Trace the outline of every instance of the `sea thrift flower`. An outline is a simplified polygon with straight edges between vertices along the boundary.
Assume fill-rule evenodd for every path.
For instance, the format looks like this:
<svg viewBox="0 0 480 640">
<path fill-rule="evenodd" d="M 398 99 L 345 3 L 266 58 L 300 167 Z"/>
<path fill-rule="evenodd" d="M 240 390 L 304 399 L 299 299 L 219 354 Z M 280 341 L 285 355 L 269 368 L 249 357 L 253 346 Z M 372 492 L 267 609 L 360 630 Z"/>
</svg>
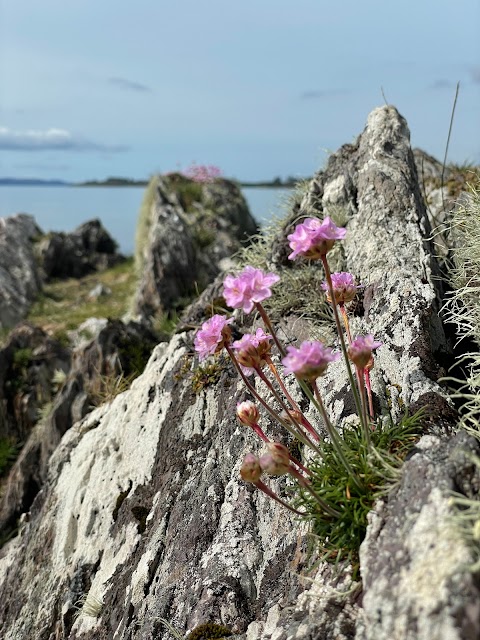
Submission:
<svg viewBox="0 0 480 640">
<path fill-rule="evenodd" d="M 262 470 L 270 475 L 279 476 L 284 475 L 290 472 L 291 467 L 289 459 L 285 460 L 278 456 L 276 456 L 269 452 L 270 453 L 263 454 L 259 459 L 259 464 Z"/>
<path fill-rule="evenodd" d="M 280 280 L 279 276 L 273 273 L 265 273 L 261 270 L 248 266 L 237 276 L 227 275 L 224 281 L 224 297 L 227 304 L 232 308 L 242 308 L 245 313 L 249 313 L 253 310 L 255 303 L 260 302 L 270 297 L 272 294 L 270 287 Z"/>
<path fill-rule="evenodd" d="M 353 340 L 348 349 L 348 353 L 353 363 L 361 369 L 365 368 L 369 363 L 372 355 L 372 351 L 379 347 L 384 343 L 375 341 L 373 335 L 369 334 L 365 336 L 359 336 Z"/>
<path fill-rule="evenodd" d="M 334 244 L 335 240 L 339 240 L 344 238 L 346 233 L 346 229 L 338 227 L 334 224 L 330 217 L 327 216 L 323 221 L 315 218 L 308 218 L 302 223 L 296 226 L 294 232 L 287 236 L 292 252 L 288 257 L 291 261 L 300 255 L 312 259 L 318 259 L 325 255 L 330 251 Z"/>
<path fill-rule="evenodd" d="M 293 373 L 299 378 L 312 381 L 324 374 L 329 363 L 338 360 L 341 354 L 334 353 L 332 349 L 324 346 L 321 342 L 316 342 L 304 341 L 299 348 L 291 346 L 287 346 L 287 356 L 282 360 L 285 374 Z"/>
<path fill-rule="evenodd" d="M 263 366 L 265 359 L 270 353 L 271 346 L 270 344 L 271 336 L 267 334 L 261 328 L 257 328 L 256 334 L 244 334 L 241 339 L 236 341 L 232 345 L 237 359 L 242 368 L 243 372 L 247 375 L 252 374 L 256 368 Z"/>
<path fill-rule="evenodd" d="M 331 274 L 332 283 L 334 292 L 335 302 L 336 304 L 347 303 L 353 300 L 359 287 L 355 283 L 355 278 L 350 272 L 337 272 Z M 332 303 L 327 282 L 325 280 L 321 286 L 323 290 L 327 292 L 327 300 Z"/>
<path fill-rule="evenodd" d="M 250 453 L 245 456 L 240 470 L 240 474 L 243 480 L 248 482 L 257 483 L 262 474 L 262 470 L 259 461 L 258 457 Z"/>
<path fill-rule="evenodd" d="M 247 426 L 252 426 L 257 424 L 259 419 L 259 412 L 257 406 L 253 402 L 249 401 L 243 401 L 245 402 L 238 403 L 236 411 L 237 412 L 237 416 L 241 423 Z"/>
<path fill-rule="evenodd" d="M 201 328 L 196 334 L 194 342 L 195 351 L 199 354 L 199 359 L 202 360 L 208 356 L 220 352 L 224 346 L 230 342 L 231 336 L 231 332 L 228 326 L 234 320 L 225 316 L 217 314 L 207 321 L 203 323 Z"/>
</svg>

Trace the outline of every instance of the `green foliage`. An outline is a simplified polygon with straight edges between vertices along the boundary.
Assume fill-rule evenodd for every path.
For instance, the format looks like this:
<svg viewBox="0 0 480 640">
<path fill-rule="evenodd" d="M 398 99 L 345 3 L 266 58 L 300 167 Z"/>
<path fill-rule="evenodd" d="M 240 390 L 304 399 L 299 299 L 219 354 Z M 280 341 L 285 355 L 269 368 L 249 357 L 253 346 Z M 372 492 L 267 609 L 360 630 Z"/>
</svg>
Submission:
<svg viewBox="0 0 480 640">
<path fill-rule="evenodd" d="M 168 183 L 176 194 L 179 202 L 184 211 L 188 213 L 195 211 L 197 209 L 196 205 L 201 205 L 203 201 L 203 188 L 202 184 L 194 181 L 179 173 L 173 173 L 167 176 Z"/>
<path fill-rule="evenodd" d="M 31 362 L 33 357 L 33 350 L 30 348 L 20 348 L 14 352 L 13 357 L 13 364 L 15 368 L 19 370 L 27 368 Z"/>
<path fill-rule="evenodd" d="M 412 416 L 406 416 L 395 426 L 390 419 L 379 419 L 371 434 L 372 448 L 368 447 L 360 429 L 352 428 L 344 429 L 343 435 L 344 453 L 352 469 L 361 480 L 362 487 L 355 486 L 350 475 L 341 463 L 330 441 L 322 445 L 322 459 L 317 458 L 310 463 L 312 488 L 332 507 L 341 514 L 336 519 L 324 513 L 308 492 L 302 490 L 295 505 L 308 511 L 313 533 L 319 540 L 325 554 L 324 559 L 337 560 L 348 559 L 358 570 L 358 550 L 366 532 L 367 516 L 378 496 L 384 493 L 396 480 L 404 457 L 421 432 L 422 411 Z"/>
<path fill-rule="evenodd" d="M 145 191 L 140 209 L 136 228 L 135 249 L 135 266 L 137 274 L 141 274 L 144 266 L 144 252 L 147 245 L 150 230 L 152 222 L 152 206 L 154 203 L 159 181 L 158 176 L 153 176 L 150 181 Z"/>
<path fill-rule="evenodd" d="M 231 636 L 232 632 L 227 628 L 222 625 L 217 624 L 213 623 L 205 623 L 198 626 L 187 636 L 186 640 L 213 640 L 220 639 Z"/>
<path fill-rule="evenodd" d="M 66 346 L 70 345 L 67 331 L 75 329 L 89 317 L 121 318 L 128 310 L 130 299 L 133 294 L 136 283 L 136 277 L 132 259 L 129 259 L 101 273 L 90 274 L 79 279 L 70 279 L 45 284 L 43 294 L 34 304 L 30 310 L 27 320 L 36 325 L 41 326 Z M 112 294 L 106 298 L 90 299 L 89 292 L 100 282 L 112 290 Z"/>
<path fill-rule="evenodd" d="M 0 476 L 5 475 L 12 465 L 16 458 L 18 454 L 19 448 L 19 444 L 10 438 L 0 438 Z"/>
<path fill-rule="evenodd" d="M 214 385 L 219 381 L 222 373 L 225 369 L 227 361 L 225 357 L 223 356 L 217 360 L 199 365 L 194 370 L 192 374 L 191 381 L 193 391 L 197 394 L 207 387 Z"/>
</svg>

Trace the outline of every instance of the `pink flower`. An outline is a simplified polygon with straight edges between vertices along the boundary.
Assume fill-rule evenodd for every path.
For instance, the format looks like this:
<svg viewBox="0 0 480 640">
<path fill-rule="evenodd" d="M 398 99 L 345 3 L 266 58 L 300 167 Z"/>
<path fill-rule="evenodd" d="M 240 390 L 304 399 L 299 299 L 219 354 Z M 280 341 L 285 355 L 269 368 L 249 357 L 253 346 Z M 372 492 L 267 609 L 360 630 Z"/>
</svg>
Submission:
<svg viewBox="0 0 480 640">
<path fill-rule="evenodd" d="M 262 469 L 261 469 L 258 457 L 250 453 L 245 456 L 240 470 L 240 474 L 243 480 L 248 482 L 257 483 L 262 475 Z"/>
<path fill-rule="evenodd" d="M 372 351 L 383 345 L 383 343 L 374 341 L 373 335 L 369 334 L 365 336 L 359 336 L 353 340 L 348 349 L 348 353 L 353 363 L 358 367 L 362 369 L 368 365 L 372 355 Z"/>
<path fill-rule="evenodd" d="M 356 285 L 354 276 L 348 272 L 337 272 L 331 274 L 332 282 L 336 304 L 350 302 L 355 296 L 359 285 Z M 331 303 L 331 297 L 328 290 L 328 285 L 326 281 L 324 281 L 321 286 L 323 290 L 327 292 L 327 300 Z"/>
<path fill-rule="evenodd" d="M 300 378 L 310 380 L 314 380 L 318 377 L 324 374 L 329 363 L 335 361 L 340 357 L 340 353 L 334 353 L 332 349 L 324 346 L 321 342 L 315 342 L 305 341 L 297 348 L 290 346 L 287 347 L 287 356 L 282 360 L 285 374 L 293 373 Z"/>
<path fill-rule="evenodd" d="M 279 276 L 273 273 L 265 273 L 261 270 L 248 266 L 237 276 L 227 275 L 224 281 L 224 297 L 228 305 L 232 308 L 242 308 L 245 313 L 250 313 L 256 302 L 260 302 L 270 297 L 272 294 L 270 287 L 280 280 Z"/>
<path fill-rule="evenodd" d="M 267 334 L 259 327 L 254 334 L 244 334 L 241 339 L 236 341 L 232 345 L 237 359 L 245 375 L 250 375 L 254 372 L 256 368 L 263 366 L 265 362 L 265 357 L 269 355 L 271 346 L 269 341 L 272 339 L 271 335 Z"/>
<path fill-rule="evenodd" d="M 237 404 L 237 416 L 241 423 L 247 426 L 252 426 L 257 424 L 259 420 L 259 413 L 258 409 L 254 403 L 248 400 Z"/>
<path fill-rule="evenodd" d="M 333 246 L 335 240 L 343 239 L 346 233 L 346 229 L 338 227 L 334 224 L 330 217 L 327 216 L 323 221 L 315 218 L 308 218 L 302 223 L 296 226 L 294 232 L 288 236 L 289 244 L 293 252 L 287 257 L 291 260 L 295 259 L 298 255 L 313 259 L 318 259 L 325 255 Z"/>
<path fill-rule="evenodd" d="M 203 323 L 201 328 L 196 334 L 194 342 L 194 346 L 199 355 L 199 359 L 202 360 L 208 356 L 219 352 L 224 347 L 226 343 L 230 341 L 231 333 L 228 325 L 233 322 L 233 318 L 226 318 L 226 316 L 216 314 L 207 321 Z"/>
</svg>

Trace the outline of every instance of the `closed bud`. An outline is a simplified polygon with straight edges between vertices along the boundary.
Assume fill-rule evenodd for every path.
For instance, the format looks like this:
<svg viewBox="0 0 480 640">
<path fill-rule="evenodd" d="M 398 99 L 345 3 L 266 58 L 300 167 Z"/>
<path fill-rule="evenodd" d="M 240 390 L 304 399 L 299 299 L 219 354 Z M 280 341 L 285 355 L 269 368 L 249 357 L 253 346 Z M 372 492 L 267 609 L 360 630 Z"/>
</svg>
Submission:
<svg viewBox="0 0 480 640">
<path fill-rule="evenodd" d="M 244 458 L 242 466 L 240 470 L 240 474 L 243 480 L 248 482 L 255 483 L 258 481 L 262 473 L 262 469 L 258 457 L 253 454 L 249 453 Z"/>
<path fill-rule="evenodd" d="M 285 465 L 290 466 L 290 454 L 287 448 L 283 444 L 276 442 L 270 442 L 266 445 L 269 453 L 276 462 L 281 463 Z"/>
<path fill-rule="evenodd" d="M 259 462 L 260 466 L 262 470 L 270 475 L 279 476 L 287 474 L 290 470 L 290 463 L 289 458 L 286 462 L 281 458 L 271 453 L 266 453 L 260 457 Z"/>
<path fill-rule="evenodd" d="M 237 412 L 237 416 L 241 423 L 247 426 L 252 426 L 257 424 L 259 419 L 259 413 L 258 409 L 254 403 L 250 401 L 243 401 L 245 402 L 238 403 L 236 411 Z"/>
</svg>

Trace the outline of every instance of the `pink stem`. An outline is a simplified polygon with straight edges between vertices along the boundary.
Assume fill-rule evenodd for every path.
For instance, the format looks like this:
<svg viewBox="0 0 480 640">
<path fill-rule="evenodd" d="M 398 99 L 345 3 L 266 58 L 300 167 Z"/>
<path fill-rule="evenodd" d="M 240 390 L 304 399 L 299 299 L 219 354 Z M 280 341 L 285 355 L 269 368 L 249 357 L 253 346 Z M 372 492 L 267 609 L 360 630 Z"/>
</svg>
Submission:
<svg viewBox="0 0 480 640">
<path fill-rule="evenodd" d="M 268 496 L 282 505 L 297 515 L 304 516 L 308 513 L 299 511 L 295 509 L 288 504 L 279 497 L 264 483 L 259 479 L 254 485 Z"/>
</svg>

